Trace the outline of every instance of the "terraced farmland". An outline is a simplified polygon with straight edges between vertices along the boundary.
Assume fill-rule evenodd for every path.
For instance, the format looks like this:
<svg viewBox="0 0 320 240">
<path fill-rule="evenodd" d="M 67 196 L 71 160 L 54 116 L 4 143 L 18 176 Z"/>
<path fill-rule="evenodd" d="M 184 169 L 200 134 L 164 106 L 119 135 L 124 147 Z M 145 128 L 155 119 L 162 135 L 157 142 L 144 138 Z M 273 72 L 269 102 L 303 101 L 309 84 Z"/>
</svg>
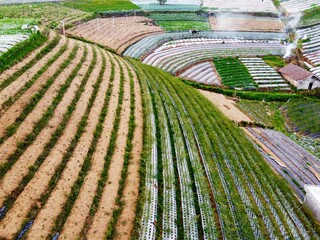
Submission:
<svg viewBox="0 0 320 240">
<path fill-rule="evenodd" d="M 270 44 L 265 50 L 268 49 L 271 54 L 283 56 L 284 52 L 283 46 L 279 44 L 274 43 L 286 38 L 285 34 L 281 33 L 272 33 L 232 32 L 207 31 L 205 32 L 200 32 L 196 34 L 192 34 L 189 32 L 177 32 L 165 33 L 149 36 L 142 39 L 136 43 L 130 46 L 124 53 L 124 55 L 134 58 L 140 58 L 146 55 L 157 48 L 165 44 L 172 45 L 177 40 L 181 40 L 182 43 L 187 41 L 194 42 L 199 41 L 199 38 L 202 42 L 209 41 L 213 41 L 218 40 L 220 43 L 222 38 L 224 40 L 229 40 L 235 42 L 235 39 L 238 40 L 253 42 L 258 41 L 267 43 L 269 42 Z M 255 50 L 257 54 L 265 54 L 264 47 L 262 45 L 261 48 Z"/>
<path fill-rule="evenodd" d="M 266 42 L 262 40 L 245 40 L 223 39 L 184 39 L 180 40 L 177 40 L 163 45 L 152 52 L 143 59 L 143 63 L 160 68 L 175 75 L 199 62 L 211 60 L 213 57 L 240 56 L 252 56 L 273 54 L 278 55 L 282 50 L 282 46 L 275 42 Z"/>
<path fill-rule="evenodd" d="M 142 65 L 137 61 L 131 60 L 140 80 L 143 93 L 145 124 L 145 129 L 148 134 L 144 139 L 144 152 L 143 165 L 146 169 L 142 177 L 144 181 L 140 191 L 144 193 L 139 203 L 137 230 L 134 236 L 146 239 L 182 237 L 196 239 L 201 235 L 209 239 L 234 237 L 239 238 L 285 238 L 290 236 L 294 238 L 301 238 L 316 237 L 317 233 L 311 228 L 311 223 L 302 211 L 297 211 L 295 199 L 291 194 L 283 180 L 275 175 L 249 141 L 243 137 L 243 132 L 223 116 L 205 99 L 197 92 L 171 76 L 149 66 Z"/>
<path fill-rule="evenodd" d="M 275 71 L 272 67 L 267 64 L 260 58 L 239 58 L 240 61 L 245 65 L 253 79 L 260 89 L 272 89 L 284 91 L 290 91 L 291 89 L 286 81 L 282 78 L 280 74 Z"/>
<path fill-rule="evenodd" d="M 41 49 L 52 48 L 52 51 L 41 50 L 39 55 L 31 54 L 15 71 L 9 70 L 1 75 L 1 152 L 1 211 L 0 236 L 6 238 L 16 237 L 29 228 L 27 238 L 38 239 L 55 236 L 66 238 L 85 235 L 91 238 L 93 235 L 101 240 L 110 228 L 115 230 L 115 219 L 112 213 L 121 209 L 133 209 L 138 189 L 136 176 L 138 169 L 136 163 L 140 157 L 142 137 L 142 124 L 140 92 L 137 78 L 126 62 L 121 59 L 94 46 L 62 37 L 57 38 L 53 35 L 47 45 Z M 134 214 L 125 216 L 129 224 L 121 228 L 123 232 L 128 234 L 133 226 Z M 130 202 L 120 206 L 118 201 L 122 200 L 123 192 L 127 193 L 126 198 L 130 196 Z M 127 181 L 136 183 L 132 187 Z M 128 176 L 128 168 L 132 172 Z"/>
<path fill-rule="evenodd" d="M 212 85 L 220 86 L 221 85 L 221 81 L 219 76 L 218 75 L 214 66 L 211 62 L 203 62 L 205 63 L 200 63 L 193 66 L 179 74 L 179 78 L 180 77 L 194 81 L 201 84 Z"/>
<path fill-rule="evenodd" d="M 151 26 L 147 24 L 151 20 L 144 17 L 136 16 L 138 17 L 131 16 L 129 17 L 103 18 L 98 18 L 76 26 L 68 30 L 67 33 L 68 34 L 86 39 L 100 44 L 101 45 L 115 50 L 116 52 L 121 53 L 128 47 L 137 41 L 149 35 L 158 34 L 163 32 L 161 28 L 156 26 Z"/>
</svg>

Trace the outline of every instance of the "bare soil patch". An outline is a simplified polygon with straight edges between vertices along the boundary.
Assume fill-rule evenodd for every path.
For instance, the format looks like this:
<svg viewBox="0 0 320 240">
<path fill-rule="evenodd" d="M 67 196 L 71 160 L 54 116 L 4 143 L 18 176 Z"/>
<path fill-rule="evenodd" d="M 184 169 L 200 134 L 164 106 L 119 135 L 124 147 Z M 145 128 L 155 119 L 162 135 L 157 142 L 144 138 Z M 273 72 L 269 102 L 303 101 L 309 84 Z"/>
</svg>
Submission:
<svg viewBox="0 0 320 240">
<path fill-rule="evenodd" d="M 67 34 L 75 36 L 84 38 L 102 45 L 109 48 L 114 49 L 116 52 L 121 53 L 128 47 L 137 41 L 148 35 L 164 32 L 160 27 L 152 25 L 150 19 L 143 17 L 137 16 L 135 17 L 131 16 L 129 17 L 105 18 L 100 18 L 89 21 L 85 23 L 80 24 L 68 30 L 67 29 Z"/>
</svg>

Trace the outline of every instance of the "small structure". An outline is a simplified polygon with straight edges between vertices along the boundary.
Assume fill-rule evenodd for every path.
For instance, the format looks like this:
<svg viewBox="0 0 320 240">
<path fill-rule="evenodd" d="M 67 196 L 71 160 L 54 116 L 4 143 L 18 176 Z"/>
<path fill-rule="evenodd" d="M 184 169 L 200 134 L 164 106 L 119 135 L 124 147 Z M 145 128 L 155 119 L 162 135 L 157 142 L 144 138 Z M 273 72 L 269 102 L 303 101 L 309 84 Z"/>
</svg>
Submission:
<svg viewBox="0 0 320 240">
<path fill-rule="evenodd" d="M 306 89 L 311 90 L 320 87 L 320 78 L 314 74 L 310 72 L 305 69 L 298 66 L 294 64 L 291 63 L 286 66 L 278 70 L 282 75 L 284 79 L 285 79 L 290 83 L 293 85 L 298 89 Z"/>
<path fill-rule="evenodd" d="M 305 184 L 304 189 L 306 193 L 304 200 L 304 205 L 307 209 L 311 210 L 314 215 L 315 219 L 319 224 L 320 222 L 320 186 L 316 185 L 306 185 Z"/>
</svg>

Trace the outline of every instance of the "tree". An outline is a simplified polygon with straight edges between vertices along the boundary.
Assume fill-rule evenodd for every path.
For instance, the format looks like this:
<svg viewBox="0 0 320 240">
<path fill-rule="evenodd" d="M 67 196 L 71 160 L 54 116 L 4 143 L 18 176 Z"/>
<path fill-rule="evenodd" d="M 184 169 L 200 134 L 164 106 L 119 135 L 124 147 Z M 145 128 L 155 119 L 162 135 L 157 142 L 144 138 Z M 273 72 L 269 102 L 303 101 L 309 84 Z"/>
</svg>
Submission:
<svg viewBox="0 0 320 240">
<path fill-rule="evenodd" d="M 164 5 L 167 1 L 168 0 L 158 0 L 158 1 L 160 5 Z"/>
</svg>

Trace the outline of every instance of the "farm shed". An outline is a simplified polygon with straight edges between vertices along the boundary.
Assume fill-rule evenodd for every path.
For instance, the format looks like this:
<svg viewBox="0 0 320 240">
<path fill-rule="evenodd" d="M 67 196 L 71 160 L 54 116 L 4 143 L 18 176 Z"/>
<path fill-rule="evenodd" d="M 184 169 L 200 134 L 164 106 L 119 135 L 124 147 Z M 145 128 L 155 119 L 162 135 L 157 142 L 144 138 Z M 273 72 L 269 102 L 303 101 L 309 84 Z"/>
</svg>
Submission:
<svg viewBox="0 0 320 240">
<path fill-rule="evenodd" d="M 309 90 L 320 87 L 320 81 L 319 77 L 303 68 L 300 67 L 294 64 L 291 63 L 286 66 L 278 70 L 286 80 L 299 89 L 309 89 Z"/>
<path fill-rule="evenodd" d="M 320 224 L 320 186 L 316 185 L 305 185 L 304 188 L 306 192 L 305 198 L 304 201 L 304 206 L 311 210 L 313 213 L 315 217 L 316 221 L 318 221 Z"/>
</svg>

